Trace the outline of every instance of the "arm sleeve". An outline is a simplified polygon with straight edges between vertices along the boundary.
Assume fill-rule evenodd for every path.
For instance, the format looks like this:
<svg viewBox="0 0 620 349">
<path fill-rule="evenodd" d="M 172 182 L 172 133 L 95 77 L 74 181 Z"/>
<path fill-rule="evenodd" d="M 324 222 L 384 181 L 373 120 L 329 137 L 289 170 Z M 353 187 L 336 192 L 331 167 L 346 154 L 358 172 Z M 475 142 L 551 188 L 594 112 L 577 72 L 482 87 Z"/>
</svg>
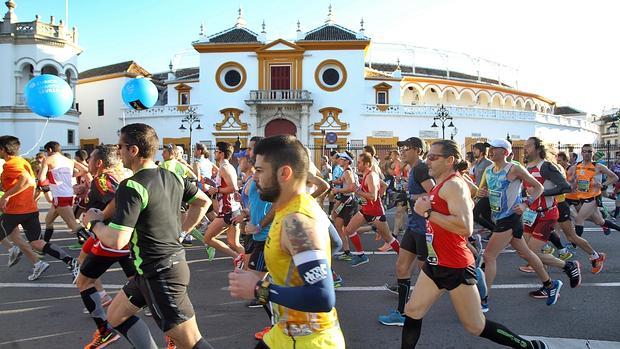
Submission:
<svg viewBox="0 0 620 349">
<path fill-rule="evenodd" d="M 127 186 L 127 182 L 125 181 L 119 185 L 115 196 L 116 206 L 114 215 L 109 225 L 113 229 L 119 230 L 134 229 L 143 206 L 142 198 L 136 189 Z"/>
<path fill-rule="evenodd" d="M 269 300 L 273 302 L 295 310 L 310 312 L 329 312 L 335 305 L 335 292 L 333 282 L 331 269 L 327 261 L 327 257 L 324 251 L 318 250 L 311 250 L 298 253 L 293 257 L 298 273 L 304 281 L 304 285 L 295 287 L 289 287 L 274 285 L 270 285 L 270 293 Z"/>
<path fill-rule="evenodd" d="M 550 181 L 555 185 L 553 188 L 545 189 L 542 196 L 553 196 L 557 195 L 571 192 L 571 187 L 557 167 L 549 162 L 544 162 L 540 169 L 542 177 Z"/>
<path fill-rule="evenodd" d="M 190 203 L 195 197 L 198 191 L 198 187 L 187 178 L 184 178 L 183 181 L 184 188 L 183 193 L 183 197 L 182 201 L 185 202 Z"/>
</svg>

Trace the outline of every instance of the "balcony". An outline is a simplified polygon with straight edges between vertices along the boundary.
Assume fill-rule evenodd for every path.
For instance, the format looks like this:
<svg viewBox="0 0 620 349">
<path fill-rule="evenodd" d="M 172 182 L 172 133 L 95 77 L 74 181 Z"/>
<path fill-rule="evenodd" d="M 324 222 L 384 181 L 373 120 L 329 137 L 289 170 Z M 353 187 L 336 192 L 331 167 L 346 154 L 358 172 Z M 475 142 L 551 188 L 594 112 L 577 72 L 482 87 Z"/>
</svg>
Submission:
<svg viewBox="0 0 620 349">
<path fill-rule="evenodd" d="M 160 118 L 177 117 L 181 118 L 187 116 L 187 111 L 189 107 L 193 107 L 199 111 L 200 107 L 199 103 L 194 105 L 183 105 L 175 106 L 177 105 L 163 106 L 155 106 L 151 108 L 143 110 L 135 110 L 131 108 L 121 108 L 122 113 L 119 119 L 125 118 L 127 120 L 131 119 L 152 118 Z"/>
<path fill-rule="evenodd" d="M 245 101 L 247 105 L 262 104 L 306 104 L 311 105 L 313 102 L 310 91 L 304 90 L 251 90 L 249 99 Z"/>
</svg>

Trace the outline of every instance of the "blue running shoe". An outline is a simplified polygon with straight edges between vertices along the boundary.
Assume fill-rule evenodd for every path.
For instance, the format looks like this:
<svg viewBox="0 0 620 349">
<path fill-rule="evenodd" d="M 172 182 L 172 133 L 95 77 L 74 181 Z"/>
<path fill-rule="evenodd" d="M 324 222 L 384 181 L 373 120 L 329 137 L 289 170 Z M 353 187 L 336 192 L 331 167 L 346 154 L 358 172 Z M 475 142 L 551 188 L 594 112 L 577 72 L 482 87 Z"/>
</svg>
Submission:
<svg viewBox="0 0 620 349">
<path fill-rule="evenodd" d="M 391 312 L 386 315 L 382 315 L 378 317 L 378 321 L 382 324 L 388 326 L 404 326 L 404 322 L 405 320 L 404 316 L 400 314 L 400 312 L 396 310 L 392 310 Z"/>
<path fill-rule="evenodd" d="M 481 300 L 481 311 L 484 313 L 488 312 L 489 310 L 488 300 L 486 297 Z"/>
<path fill-rule="evenodd" d="M 487 296 L 488 292 L 484 271 L 479 267 L 477 267 L 475 271 L 476 271 L 477 283 L 476 287 L 477 286 L 480 296 L 481 299 L 485 299 Z"/>
<path fill-rule="evenodd" d="M 364 254 L 360 255 L 356 255 L 352 256 L 351 262 L 351 266 L 353 267 L 357 267 L 358 266 L 369 262 L 369 258 Z"/>
<path fill-rule="evenodd" d="M 559 280 L 554 280 L 552 281 L 552 285 L 551 287 L 547 289 L 548 295 L 546 303 L 549 306 L 556 304 L 558 299 L 560 295 L 560 290 L 563 285 L 563 282 Z"/>
</svg>

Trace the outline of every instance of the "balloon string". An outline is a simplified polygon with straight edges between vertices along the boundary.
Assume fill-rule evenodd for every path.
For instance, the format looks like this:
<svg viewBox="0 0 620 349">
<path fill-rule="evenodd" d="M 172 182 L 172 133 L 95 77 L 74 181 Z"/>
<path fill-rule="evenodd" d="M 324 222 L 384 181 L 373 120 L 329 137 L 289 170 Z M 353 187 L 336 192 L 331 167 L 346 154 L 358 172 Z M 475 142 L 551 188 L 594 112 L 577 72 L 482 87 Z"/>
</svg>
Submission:
<svg viewBox="0 0 620 349">
<path fill-rule="evenodd" d="M 39 138 L 31 149 L 30 149 L 25 153 L 21 155 L 23 157 L 27 155 L 39 145 L 42 139 L 50 119 L 46 117 L 46 122 L 42 130 Z"/>
</svg>

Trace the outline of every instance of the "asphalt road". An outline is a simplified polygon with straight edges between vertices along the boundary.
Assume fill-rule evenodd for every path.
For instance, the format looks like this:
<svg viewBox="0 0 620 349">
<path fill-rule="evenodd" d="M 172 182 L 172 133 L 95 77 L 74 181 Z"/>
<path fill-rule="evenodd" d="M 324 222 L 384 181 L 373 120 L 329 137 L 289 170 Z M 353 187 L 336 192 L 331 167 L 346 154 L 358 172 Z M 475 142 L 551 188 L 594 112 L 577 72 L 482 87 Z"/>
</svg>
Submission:
<svg viewBox="0 0 620 349">
<path fill-rule="evenodd" d="M 570 289 L 565 274 L 559 270 L 550 270 L 551 276 L 566 281 L 559 302 L 553 306 L 546 306 L 544 300 L 536 300 L 528 297 L 528 292 L 538 287 L 538 279 L 531 274 L 520 273 L 517 269 L 523 262 L 515 253 L 508 251 L 500 256 L 496 283 L 500 288 L 492 290 L 488 318 L 501 323 L 522 335 L 538 337 L 581 339 L 591 342 L 550 340 L 553 348 L 620 348 L 620 257 L 614 252 L 620 250 L 620 232 L 614 232 L 609 236 L 604 236 L 599 228 L 589 224 L 585 235 L 596 249 L 607 252 L 608 258 L 604 271 L 598 275 L 591 274 L 586 255 L 580 251 L 575 258 L 581 261 L 584 267 L 582 287 Z M 26 278 L 31 271 L 31 265 L 24 259 L 10 269 L 6 267 L 7 255 L 5 250 L 0 256 L 0 348 L 81 348 L 89 341 L 94 330 L 94 324 L 88 315 L 82 313 L 83 306 L 76 288 L 70 284 L 70 275 L 64 264 L 46 257 L 51 266 L 38 281 L 30 282 Z M 244 301 L 231 298 L 227 290 L 227 274 L 232 268 L 231 259 L 218 256 L 211 262 L 206 261 L 205 249 L 200 242 L 186 251 L 192 274 L 190 297 L 194 305 L 201 332 L 214 348 L 253 348 L 256 342 L 252 335 L 269 323 L 262 308 L 247 309 Z M 384 282 L 395 282 L 394 270 L 395 254 L 376 254 L 370 256 L 371 262 L 354 269 L 344 262 L 334 261 L 333 266 L 345 279 L 344 287 L 337 290 L 337 307 L 342 328 L 348 348 L 400 348 L 401 327 L 387 327 L 378 323 L 377 317 L 396 307 L 397 296 L 382 289 Z M 424 319 L 419 348 L 495 348 L 494 343 L 468 335 L 459 323 L 448 297 L 444 295 Z M 102 277 L 109 291 L 116 292 L 124 282 L 122 271 L 117 266 Z M 75 240 L 67 234 L 65 226 L 58 223 L 54 242 L 67 247 Z M 150 318 L 140 315 L 145 319 L 158 343 L 163 347 L 163 335 Z M 366 249 L 371 252 L 382 244 L 367 234 L 361 236 Z M 130 348 L 129 343 L 122 339 L 108 347 L 113 348 Z"/>
</svg>

